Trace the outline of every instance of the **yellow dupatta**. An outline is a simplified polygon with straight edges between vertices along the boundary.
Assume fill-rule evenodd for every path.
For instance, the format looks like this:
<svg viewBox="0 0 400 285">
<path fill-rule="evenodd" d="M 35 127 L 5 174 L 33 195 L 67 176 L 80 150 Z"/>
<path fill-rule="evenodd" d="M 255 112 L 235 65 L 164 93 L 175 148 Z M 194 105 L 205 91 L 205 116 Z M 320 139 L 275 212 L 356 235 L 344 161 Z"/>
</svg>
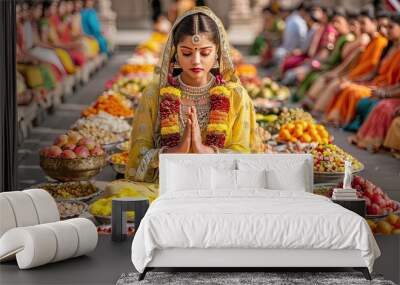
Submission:
<svg viewBox="0 0 400 285">
<path fill-rule="evenodd" d="M 172 28 L 163 51 L 163 55 L 159 65 L 156 69 L 155 78 L 144 91 L 139 103 L 132 126 L 131 143 L 128 162 L 126 170 L 126 178 L 136 181 L 156 182 L 158 179 L 158 159 L 159 155 L 162 150 L 161 145 L 159 103 L 160 98 L 159 94 L 161 88 L 168 86 L 168 77 L 169 67 L 175 55 L 175 48 L 173 44 L 173 34 L 175 27 L 186 17 L 198 13 L 205 14 L 213 20 L 218 28 L 219 36 L 219 50 L 218 48 L 220 72 L 226 82 L 225 86 L 231 91 L 230 102 L 230 109 L 228 115 L 228 129 L 224 148 L 219 152 L 239 152 L 243 153 L 258 152 L 262 143 L 258 134 L 254 108 L 253 103 L 246 91 L 241 85 L 239 80 L 235 73 L 234 66 L 230 54 L 230 48 L 228 39 L 222 23 L 219 19 L 211 10 L 206 7 L 197 7 L 188 11 L 177 19 Z M 205 138 L 203 132 L 201 137 Z"/>
</svg>

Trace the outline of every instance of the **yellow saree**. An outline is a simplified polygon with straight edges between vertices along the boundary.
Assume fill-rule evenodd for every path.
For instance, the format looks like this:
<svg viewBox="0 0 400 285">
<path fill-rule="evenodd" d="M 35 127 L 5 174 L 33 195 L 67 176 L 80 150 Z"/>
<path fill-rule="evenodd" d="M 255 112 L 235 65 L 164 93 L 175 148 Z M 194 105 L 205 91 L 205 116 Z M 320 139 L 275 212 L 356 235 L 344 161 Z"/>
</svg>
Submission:
<svg viewBox="0 0 400 285">
<path fill-rule="evenodd" d="M 158 158 L 161 151 L 160 119 L 159 116 L 160 88 L 167 86 L 168 67 L 175 51 L 173 44 L 172 32 L 169 37 L 164 50 L 161 66 L 158 71 L 154 79 L 146 88 L 140 100 L 132 126 L 131 141 L 128 164 L 126 170 L 126 178 L 136 181 L 154 182 L 158 182 Z M 219 152 L 238 152 L 243 153 L 258 152 L 261 145 L 261 141 L 256 130 L 257 126 L 254 107 L 252 102 L 246 91 L 241 85 L 234 73 L 234 69 L 229 50 L 229 45 L 224 28 L 220 21 L 208 8 L 198 7 L 187 12 L 175 21 L 172 31 L 176 26 L 184 17 L 197 13 L 203 13 L 210 17 L 218 26 L 220 39 L 219 52 L 220 72 L 226 81 L 225 86 L 231 93 L 227 124 L 228 128 L 225 141 L 224 148 L 219 150 Z M 202 129 L 202 139 L 204 144 L 206 136 L 206 131 Z"/>
</svg>

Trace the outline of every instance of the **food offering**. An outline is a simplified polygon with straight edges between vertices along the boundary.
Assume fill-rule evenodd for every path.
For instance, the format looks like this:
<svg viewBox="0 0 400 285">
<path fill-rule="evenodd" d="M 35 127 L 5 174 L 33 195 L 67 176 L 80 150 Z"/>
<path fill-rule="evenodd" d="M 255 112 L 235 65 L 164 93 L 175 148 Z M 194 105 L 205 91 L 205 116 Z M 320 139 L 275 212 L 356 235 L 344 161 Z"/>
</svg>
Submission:
<svg viewBox="0 0 400 285">
<path fill-rule="evenodd" d="M 87 201 L 95 197 L 102 192 L 91 183 L 86 181 L 77 181 L 75 182 L 66 182 L 62 183 L 54 182 L 45 183 L 37 185 L 36 188 L 44 189 L 57 201 L 67 200 L 70 201 L 72 200 L 77 201 Z"/>
<path fill-rule="evenodd" d="M 352 162 L 353 171 L 356 172 L 361 171 L 364 167 L 362 163 L 339 147 L 333 144 L 327 144 L 323 145 L 320 145 L 315 148 L 311 152 L 314 158 L 314 172 L 335 173 L 344 173 L 344 162 L 347 160 Z"/>
<path fill-rule="evenodd" d="M 129 140 L 118 144 L 117 144 L 116 148 L 122 151 L 129 151 L 130 147 L 130 142 Z"/>
<path fill-rule="evenodd" d="M 122 78 L 116 81 L 112 87 L 111 88 L 115 91 L 125 96 L 129 99 L 136 101 L 142 96 L 143 91 L 149 83 L 151 79 L 152 78 L 145 78 L 147 77 L 142 78 L 134 77 L 136 78 L 131 78 L 125 77 L 127 78 Z"/>
<path fill-rule="evenodd" d="M 359 175 L 354 175 L 352 180 L 351 187 L 356 190 L 357 198 L 366 200 L 366 210 L 367 218 L 381 218 L 393 213 L 398 213 L 400 210 L 400 203 L 390 198 L 387 193 L 383 191 L 380 187 L 368 180 Z M 331 198 L 333 193 L 333 188 L 343 188 L 343 182 L 338 183 L 314 184 L 314 194 L 319 194 Z"/>
<path fill-rule="evenodd" d="M 296 142 L 309 143 L 326 144 L 330 143 L 334 140 L 329 133 L 323 125 L 310 122 L 303 120 L 298 120 L 283 125 L 280 130 L 277 139 L 278 141 L 286 143 L 292 142 L 292 143 Z"/>
<path fill-rule="evenodd" d="M 86 118 L 82 118 L 75 122 L 75 123 L 71 128 L 76 131 L 83 136 L 91 138 L 103 146 L 106 147 L 111 144 L 114 144 L 123 141 L 127 140 L 130 136 L 131 132 L 131 125 L 125 120 L 121 118 L 113 116 L 105 112 L 101 112 L 97 115 L 91 116 Z"/>
<path fill-rule="evenodd" d="M 106 163 L 106 157 L 105 152 L 101 145 L 91 138 L 82 136 L 79 132 L 73 131 L 69 131 L 67 134 L 59 135 L 52 146 L 43 147 L 40 151 L 40 165 L 47 175 L 55 179 L 63 181 L 72 181 L 87 180 L 99 173 Z"/>
<path fill-rule="evenodd" d="M 119 94 L 113 91 L 109 91 L 98 97 L 98 99 L 89 107 L 85 109 L 81 114 L 85 117 L 96 115 L 102 111 L 108 113 L 113 116 L 125 118 L 132 118 L 134 114 L 133 110 L 132 103 L 122 95 Z"/>
<path fill-rule="evenodd" d="M 107 147 L 107 145 L 118 143 L 125 140 L 125 136 L 122 134 L 117 134 L 99 127 L 99 126 L 91 124 L 83 124 L 78 127 L 74 127 L 73 131 L 77 132 L 81 135 L 90 138 L 96 142 L 104 147 Z"/>
<path fill-rule="evenodd" d="M 64 200 L 66 201 L 58 201 L 57 203 L 57 207 L 60 214 L 60 219 L 64 220 L 65 219 L 69 219 L 73 218 L 78 217 L 88 210 L 88 206 L 86 203 L 78 201 L 68 200 Z"/>
<path fill-rule="evenodd" d="M 367 217 L 372 218 L 385 216 L 391 213 L 399 211 L 399 202 L 393 200 L 389 197 L 387 193 L 370 181 L 360 176 L 356 175 L 352 181 L 352 188 L 357 189 L 357 196 L 365 200 L 366 202 Z M 338 185 L 342 187 L 342 183 Z"/>
<path fill-rule="evenodd" d="M 154 68 L 155 68 L 154 64 L 137 64 L 127 63 L 122 66 L 120 70 L 120 73 L 124 75 L 133 75 L 131 74 L 146 76 L 150 75 L 154 73 Z"/>
<path fill-rule="evenodd" d="M 147 195 L 136 189 L 126 187 L 128 188 L 122 188 L 119 192 L 104 198 L 101 198 L 94 202 L 89 206 L 89 212 L 94 216 L 102 223 L 108 223 L 111 221 L 112 201 L 113 198 L 128 198 L 126 197 L 134 198 L 145 197 L 149 199 L 150 203 L 157 197 L 154 195 Z M 127 212 L 128 220 L 134 220 L 134 212 L 132 211 Z"/>
<path fill-rule="evenodd" d="M 400 235 L 400 217 L 398 214 L 390 213 L 386 218 L 378 220 L 374 220 L 368 219 L 367 221 L 373 233 L 386 235 L 393 234 Z"/>
<path fill-rule="evenodd" d="M 282 101 L 286 100 L 290 97 L 291 93 L 289 88 L 285 86 L 282 86 L 277 83 L 270 78 L 266 77 L 261 79 L 260 86 L 260 92 L 258 96 L 264 98 L 272 100 L 278 100 Z"/>
<path fill-rule="evenodd" d="M 114 170 L 118 173 L 124 174 L 125 173 L 125 169 L 128 162 L 129 156 L 129 152 L 127 151 L 122 151 L 124 152 L 120 152 L 112 154 L 108 159 L 112 166 Z"/>
<path fill-rule="evenodd" d="M 271 108 L 276 112 L 267 113 L 266 109 L 262 108 L 263 112 L 263 117 L 260 115 L 258 115 L 257 122 L 258 120 L 261 126 L 268 131 L 273 135 L 279 133 L 283 125 L 293 122 L 298 121 L 303 121 L 307 123 L 316 123 L 310 113 L 306 112 L 300 108 L 293 108 L 289 109 L 285 108 Z"/>
</svg>

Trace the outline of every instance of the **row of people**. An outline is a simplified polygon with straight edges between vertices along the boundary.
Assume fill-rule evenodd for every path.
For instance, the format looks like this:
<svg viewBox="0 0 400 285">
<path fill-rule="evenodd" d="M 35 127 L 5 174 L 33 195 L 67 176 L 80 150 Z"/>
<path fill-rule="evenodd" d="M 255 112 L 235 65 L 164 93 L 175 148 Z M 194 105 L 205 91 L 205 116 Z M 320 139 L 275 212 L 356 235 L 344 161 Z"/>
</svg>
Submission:
<svg viewBox="0 0 400 285">
<path fill-rule="evenodd" d="M 286 20 L 281 45 L 276 48 L 272 54 L 272 61 L 279 66 L 282 83 L 289 85 L 297 85 L 294 100 L 303 100 L 303 106 L 310 109 L 317 116 L 322 116 L 324 121 L 343 127 L 349 131 L 358 132 L 355 136 L 350 136 L 350 141 L 362 148 L 367 148 L 375 151 L 383 146 L 391 149 L 396 152 L 400 151 L 399 124 L 397 117 L 400 112 L 400 15 L 382 11 L 378 14 L 370 7 L 351 13 L 341 8 L 337 8 L 332 13 L 328 13 L 329 9 L 324 9 L 316 5 L 308 6 L 303 4 L 289 14 L 285 11 L 281 13 L 275 13 L 275 17 L 281 17 Z"/>
<path fill-rule="evenodd" d="M 39 94 L 39 99 L 55 88 L 68 75 L 73 75 L 90 60 L 96 57 L 101 53 L 108 53 L 107 42 L 101 33 L 100 23 L 98 19 L 93 0 L 81 1 L 66 0 L 61 1 L 42 1 L 19 2 L 16 6 L 16 17 L 17 43 L 16 47 L 17 75 L 17 102 L 21 104 L 27 104 Z"/>
</svg>

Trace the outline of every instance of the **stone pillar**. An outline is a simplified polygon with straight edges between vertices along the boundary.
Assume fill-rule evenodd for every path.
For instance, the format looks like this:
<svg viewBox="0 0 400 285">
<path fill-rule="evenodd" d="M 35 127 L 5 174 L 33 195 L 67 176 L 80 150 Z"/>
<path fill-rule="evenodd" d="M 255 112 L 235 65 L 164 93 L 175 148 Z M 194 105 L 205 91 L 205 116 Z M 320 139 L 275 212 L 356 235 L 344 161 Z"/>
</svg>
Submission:
<svg viewBox="0 0 400 285">
<path fill-rule="evenodd" d="M 229 17 L 231 25 L 237 24 L 241 24 L 248 23 L 251 19 L 251 12 L 250 1 L 248 0 L 232 0 L 231 3 L 231 9 Z"/>
<path fill-rule="evenodd" d="M 113 50 L 115 46 L 115 37 L 117 33 L 116 22 L 116 13 L 112 10 L 111 6 L 112 4 L 110 0 L 99 0 L 98 3 L 98 7 L 99 17 L 102 25 L 102 29 L 105 36 L 109 41 L 111 46 L 110 47 L 111 50 Z"/>
</svg>

